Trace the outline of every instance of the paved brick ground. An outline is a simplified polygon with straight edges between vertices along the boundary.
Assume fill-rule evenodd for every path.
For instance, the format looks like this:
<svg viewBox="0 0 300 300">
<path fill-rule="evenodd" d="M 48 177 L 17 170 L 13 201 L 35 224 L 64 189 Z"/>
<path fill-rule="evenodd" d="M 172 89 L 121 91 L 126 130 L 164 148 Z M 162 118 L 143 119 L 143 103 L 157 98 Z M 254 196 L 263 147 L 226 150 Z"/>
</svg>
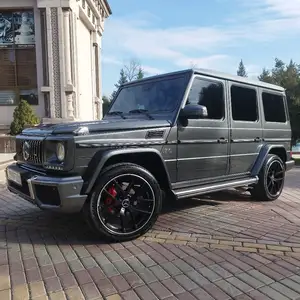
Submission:
<svg viewBox="0 0 300 300">
<path fill-rule="evenodd" d="M 68 217 L 41 211 L 7 192 L 4 184 L 0 188 L 0 299 L 127 299 L 131 300 L 140 299 L 219 299 L 300 299 L 300 189 L 300 168 L 289 173 L 284 193 L 278 201 L 271 203 L 254 203 L 245 195 L 231 192 L 221 193 L 179 203 L 172 209 L 166 209 L 159 219 L 153 231 L 136 241 L 120 244 L 107 244 L 94 239 L 79 216 Z"/>
</svg>

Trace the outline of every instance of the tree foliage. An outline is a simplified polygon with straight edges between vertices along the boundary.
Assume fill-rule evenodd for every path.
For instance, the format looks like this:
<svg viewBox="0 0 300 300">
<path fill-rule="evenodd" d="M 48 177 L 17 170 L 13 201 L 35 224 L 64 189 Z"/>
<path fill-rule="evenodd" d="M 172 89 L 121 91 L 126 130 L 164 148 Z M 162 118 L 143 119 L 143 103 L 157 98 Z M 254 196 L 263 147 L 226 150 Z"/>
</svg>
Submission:
<svg viewBox="0 0 300 300">
<path fill-rule="evenodd" d="M 110 101 L 114 99 L 118 90 L 120 86 L 128 82 L 130 82 L 136 80 L 140 80 L 144 78 L 145 77 L 145 73 L 141 65 L 137 60 L 133 59 L 128 62 L 130 63 L 124 65 L 122 69 L 121 67 L 120 74 L 120 76 L 118 81 L 115 85 L 115 89 L 112 93 L 110 97 Z"/>
<path fill-rule="evenodd" d="M 282 86 L 286 89 L 287 100 L 292 130 L 293 141 L 297 140 L 300 136 L 300 66 L 292 60 L 287 64 L 276 57 L 274 66 L 271 70 L 263 69 L 262 74 L 257 78 L 260 80 L 266 82 L 271 83 Z"/>
<path fill-rule="evenodd" d="M 247 77 L 247 74 L 246 69 L 242 60 L 241 60 L 238 67 L 237 74 L 238 76 Z"/>
<path fill-rule="evenodd" d="M 104 116 L 107 112 L 110 104 L 110 100 L 107 96 L 103 95 L 102 99 L 103 115 Z"/>
<path fill-rule="evenodd" d="M 15 109 L 13 115 L 13 120 L 10 127 L 10 134 L 12 135 L 16 135 L 21 133 L 23 129 L 27 126 L 33 126 L 39 123 L 39 120 L 33 111 L 31 106 L 29 105 L 27 101 L 23 100 L 21 100 L 17 107 Z"/>
</svg>

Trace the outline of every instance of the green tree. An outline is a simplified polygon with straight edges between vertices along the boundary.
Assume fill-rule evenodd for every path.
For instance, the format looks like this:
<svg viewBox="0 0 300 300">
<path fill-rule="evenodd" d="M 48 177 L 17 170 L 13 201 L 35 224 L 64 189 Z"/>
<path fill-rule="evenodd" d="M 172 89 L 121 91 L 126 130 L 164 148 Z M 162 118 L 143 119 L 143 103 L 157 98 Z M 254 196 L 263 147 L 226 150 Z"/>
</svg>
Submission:
<svg viewBox="0 0 300 300">
<path fill-rule="evenodd" d="M 120 71 L 120 76 L 118 82 L 114 85 L 116 89 L 113 92 L 110 97 L 110 100 L 113 100 L 115 98 L 117 91 L 121 85 L 122 85 L 128 82 L 128 81 L 127 77 L 123 68 Z"/>
<path fill-rule="evenodd" d="M 241 60 L 238 67 L 237 74 L 238 76 L 247 77 L 247 74 L 246 69 L 242 60 Z"/>
<path fill-rule="evenodd" d="M 274 66 L 271 71 L 264 69 L 262 73 L 258 78 L 265 82 L 271 83 L 282 86 L 286 89 L 286 93 L 289 112 L 292 130 L 293 142 L 300 137 L 300 67 L 295 62 L 291 60 L 287 65 L 281 60 L 276 57 Z"/>
<path fill-rule="evenodd" d="M 139 80 L 143 79 L 145 75 L 143 69 L 140 67 L 138 71 L 137 78 L 137 80 Z"/>
<path fill-rule="evenodd" d="M 15 109 L 13 115 L 13 120 L 10 127 L 10 134 L 12 135 L 16 135 L 21 133 L 23 129 L 27 126 L 33 126 L 39 123 L 39 120 L 33 111 L 31 106 L 29 105 L 27 101 L 23 100 L 21 100 L 17 107 Z"/>
<path fill-rule="evenodd" d="M 125 75 L 129 83 L 130 82 L 134 80 L 139 80 L 143 78 L 144 78 L 145 75 L 141 65 L 139 61 L 134 59 L 131 59 L 129 63 L 124 65 Z"/>
<path fill-rule="evenodd" d="M 110 103 L 110 101 L 108 97 L 104 95 L 103 94 L 102 100 L 103 116 L 107 113 Z"/>
</svg>

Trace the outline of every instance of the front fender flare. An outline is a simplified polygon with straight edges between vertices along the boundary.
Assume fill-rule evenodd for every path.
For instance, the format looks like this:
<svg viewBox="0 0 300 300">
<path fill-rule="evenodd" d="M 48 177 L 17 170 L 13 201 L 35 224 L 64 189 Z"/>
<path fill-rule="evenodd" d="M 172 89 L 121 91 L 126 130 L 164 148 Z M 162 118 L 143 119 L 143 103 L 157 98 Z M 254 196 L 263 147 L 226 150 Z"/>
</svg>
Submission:
<svg viewBox="0 0 300 300">
<path fill-rule="evenodd" d="M 89 178 L 89 182 L 85 191 L 86 194 L 90 193 L 99 175 L 103 169 L 104 166 L 107 161 L 114 156 L 118 155 L 137 154 L 147 153 L 151 153 L 158 156 L 160 159 L 163 165 L 165 173 L 166 173 L 169 186 L 171 187 L 171 183 L 170 179 L 165 162 L 161 154 L 158 150 L 151 148 L 128 148 L 126 149 L 117 149 L 105 151 L 101 156 L 101 158 L 90 179 Z"/>
</svg>

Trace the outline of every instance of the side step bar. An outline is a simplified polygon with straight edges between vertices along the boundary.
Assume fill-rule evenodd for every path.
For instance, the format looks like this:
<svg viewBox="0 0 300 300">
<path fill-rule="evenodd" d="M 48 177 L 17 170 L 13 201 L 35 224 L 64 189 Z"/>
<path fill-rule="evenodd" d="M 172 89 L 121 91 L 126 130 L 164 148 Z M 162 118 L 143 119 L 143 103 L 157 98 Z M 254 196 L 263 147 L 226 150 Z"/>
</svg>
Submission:
<svg viewBox="0 0 300 300">
<path fill-rule="evenodd" d="M 246 186 L 251 184 L 255 184 L 259 181 L 257 176 L 255 177 L 249 178 L 241 180 L 237 180 L 220 183 L 218 183 L 210 185 L 206 185 L 196 188 L 197 187 L 175 190 L 174 189 L 174 194 L 178 199 L 183 198 L 191 197 L 207 193 L 220 191 L 225 189 L 238 187 L 242 186 Z"/>
</svg>

